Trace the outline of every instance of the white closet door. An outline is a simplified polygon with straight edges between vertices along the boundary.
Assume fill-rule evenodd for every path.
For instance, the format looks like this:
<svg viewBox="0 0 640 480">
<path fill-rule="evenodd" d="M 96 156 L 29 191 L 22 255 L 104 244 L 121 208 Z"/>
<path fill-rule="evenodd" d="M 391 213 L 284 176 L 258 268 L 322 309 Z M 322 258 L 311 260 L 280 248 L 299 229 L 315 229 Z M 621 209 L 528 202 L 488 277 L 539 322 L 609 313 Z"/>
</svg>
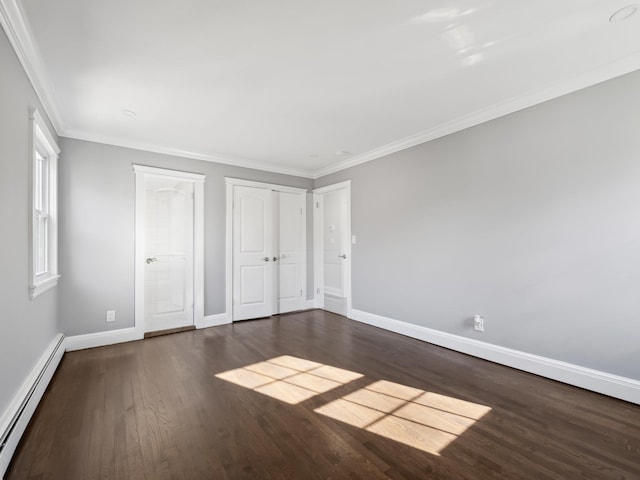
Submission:
<svg viewBox="0 0 640 480">
<path fill-rule="evenodd" d="M 278 237 L 276 241 L 278 252 L 276 286 L 277 284 L 277 298 L 278 314 L 303 309 L 303 296 L 302 282 L 303 262 L 307 260 L 303 257 L 304 249 L 302 243 L 302 231 L 307 226 L 302 224 L 305 196 L 300 194 L 281 192 L 275 192 L 278 206 L 276 222 Z"/>
<path fill-rule="evenodd" d="M 273 253 L 273 222 L 272 191 L 252 187 L 234 186 L 233 237 L 233 320 L 240 320 L 270 316 L 273 312 L 273 278 L 274 274 L 272 257 Z"/>
</svg>

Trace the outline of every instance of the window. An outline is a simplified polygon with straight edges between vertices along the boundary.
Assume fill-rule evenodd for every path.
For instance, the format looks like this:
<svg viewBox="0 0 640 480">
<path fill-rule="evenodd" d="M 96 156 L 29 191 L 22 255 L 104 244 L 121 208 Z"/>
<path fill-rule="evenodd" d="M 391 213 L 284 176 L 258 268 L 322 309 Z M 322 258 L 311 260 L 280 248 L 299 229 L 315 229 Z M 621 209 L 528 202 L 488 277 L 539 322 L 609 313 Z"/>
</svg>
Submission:
<svg viewBox="0 0 640 480">
<path fill-rule="evenodd" d="M 56 285 L 59 277 L 57 267 L 57 159 L 60 151 L 40 114 L 34 110 L 31 117 L 32 129 L 32 214 L 31 289 L 31 297 L 33 298 Z"/>
</svg>

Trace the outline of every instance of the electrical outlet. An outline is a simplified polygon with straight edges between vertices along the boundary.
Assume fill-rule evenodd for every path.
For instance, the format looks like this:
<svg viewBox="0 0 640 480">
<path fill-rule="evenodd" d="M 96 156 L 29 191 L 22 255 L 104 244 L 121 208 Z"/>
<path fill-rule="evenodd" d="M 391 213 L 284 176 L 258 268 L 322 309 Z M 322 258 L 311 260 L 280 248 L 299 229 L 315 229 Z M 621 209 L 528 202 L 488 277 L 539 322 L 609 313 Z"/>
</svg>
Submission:
<svg viewBox="0 0 640 480">
<path fill-rule="evenodd" d="M 106 314 L 106 322 L 115 322 L 116 316 L 116 311 L 114 310 L 108 310 Z"/>
<path fill-rule="evenodd" d="M 484 319 L 485 318 L 480 315 L 474 315 L 473 320 L 473 327 L 475 331 L 483 332 L 484 330 Z"/>
</svg>

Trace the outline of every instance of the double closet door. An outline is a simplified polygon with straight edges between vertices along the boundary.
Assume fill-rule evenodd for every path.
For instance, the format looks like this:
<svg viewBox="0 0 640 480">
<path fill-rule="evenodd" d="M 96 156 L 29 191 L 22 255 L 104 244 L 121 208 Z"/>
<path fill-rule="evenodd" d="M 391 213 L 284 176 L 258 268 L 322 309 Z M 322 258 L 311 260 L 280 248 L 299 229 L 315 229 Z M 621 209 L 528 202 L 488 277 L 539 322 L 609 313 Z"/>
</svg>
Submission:
<svg viewBox="0 0 640 480">
<path fill-rule="evenodd" d="M 233 185 L 232 258 L 233 321 L 265 317 L 302 309 L 304 304 L 306 277 L 306 191 L 299 189 L 276 190 L 277 186 L 266 188 L 255 186 Z"/>
</svg>

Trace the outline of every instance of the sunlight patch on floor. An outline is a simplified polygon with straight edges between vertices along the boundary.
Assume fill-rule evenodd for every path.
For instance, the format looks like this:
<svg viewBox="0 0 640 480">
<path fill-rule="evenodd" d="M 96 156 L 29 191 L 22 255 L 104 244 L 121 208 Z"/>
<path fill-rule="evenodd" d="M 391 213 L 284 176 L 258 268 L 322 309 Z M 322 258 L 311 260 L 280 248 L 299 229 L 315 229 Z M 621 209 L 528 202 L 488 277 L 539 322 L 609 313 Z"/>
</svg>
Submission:
<svg viewBox="0 0 640 480">
<path fill-rule="evenodd" d="M 437 455 L 490 411 L 490 407 L 380 379 L 315 409 L 315 412 L 350 425 L 432 454 Z M 281 356 L 217 374 L 218 378 L 293 405 L 297 404 L 364 377 L 359 373 L 291 356 Z"/>
<path fill-rule="evenodd" d="M 296 404 L 304 401 L 362 377 L 361 374 L 331 366 L 291 356 L 282 356 L 217 374 L 216 377 L 221 379 L 255 391 L 290 404 Z"/>
<path fill-rule="evenodd" d="M 439 455 L 441 451 L 490 411 L 490 407 L 386 381 L 378 381 L 316 409 L 315 412 L 435 455 Z"/>
</svg>

